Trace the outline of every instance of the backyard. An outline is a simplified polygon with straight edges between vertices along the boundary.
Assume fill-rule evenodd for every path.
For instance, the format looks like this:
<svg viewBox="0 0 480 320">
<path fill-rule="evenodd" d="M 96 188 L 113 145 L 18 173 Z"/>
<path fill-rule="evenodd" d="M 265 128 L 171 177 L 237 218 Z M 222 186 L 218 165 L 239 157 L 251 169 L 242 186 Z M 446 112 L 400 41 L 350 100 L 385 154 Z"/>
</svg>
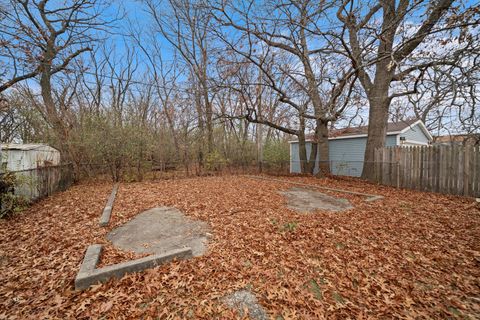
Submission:
<svg viewBox="0 0 480 320">
<path fill-rule="evenodd" d="M 475 199 L 391 188 L 351 179 L 292 177 L 257 179 L 247 176 L 227 175 L 135 183 L 120 183 L 109 225 L 105 228 L 98 226 L 98 220 L 112 189 L 112 183 L 82 183 L 42 200 L 12 218 L 0 220 L 0 319 L 89 318 L 172 318 L 211 319 L 240 318 L 239 312 L 224 303 L 222 298 L 238 290 L 250 290 L 271 319 L 452 318 L 472 319 L 480 317 L 480 204 Z M 206 253 L 192 259 L 170 262 L 155 268 L 131 274 L 79 291 L 74 289 L 74 280 L 88 246 L 94 243 L 105 245 L 100 265 L 108 265 L 136 258 L 136 254 L 117 250 L 106 238 L 108 232 L 130 220 L 142 211 L 161 206 L 175 207 L 191 218 L 207 222 L 211 232 Z M 361 195 L 318 190 L 328 195 L 347 199 L 354 208 L 339 212 L 320 210 L 310 213 L 299 213 L 289 208 L 282 192 L 294 186 L 292 182 L 379 195 L 385 197 L 371 202 Z"/>
</svg>

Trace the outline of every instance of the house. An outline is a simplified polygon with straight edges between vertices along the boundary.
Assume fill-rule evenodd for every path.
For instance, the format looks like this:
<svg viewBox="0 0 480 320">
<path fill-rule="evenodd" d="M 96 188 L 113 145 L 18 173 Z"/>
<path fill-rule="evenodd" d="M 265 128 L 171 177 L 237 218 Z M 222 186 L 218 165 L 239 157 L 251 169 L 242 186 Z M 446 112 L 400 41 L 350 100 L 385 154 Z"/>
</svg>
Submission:
<svg viewBox="0 0 480 320">
<path fill-rule="evenodd" d="M 362 172 L 367 139 L 368 126 L 355 127 L 333 130 L 329 134 L 329 149 L 330 169 L 332 174 L 350 176 L 360 176 Z M 410 120 L 394 123 L 388 123 L 387 128 L 386 146 L 415 146 L 428 145 L 432 142 L 433 138 L 424 124 L 421 120 Z M 298 140 L 294 141 L 290 141 L 290 173 L 300 173 L 301 169 L 299 155 L 299 147 Z M 310 154 L 312 144 L 315 140 L 312 134 L 306 137 L 307 160 Z M 317 153 L 317 162 L 315 166 L 315 173 L 318 173 L 318 164 L 319 156 Z"/>
<path fill-rule="evenodd" d="M 450 135 L 438 136 L 434 137 L 433 145 L 445 145 L 449 146 L 449 145 L 472 146 L 480 146 L 480 133 L 472 133 L 470 134 Z"/>
<path fill-rule="evenodd" d="M 29 200 L 34 200 L 42 196 L 47 192 L 46 188 L 59 183 L 60 179 L 60 175 L 54 170 L 60 163 L 60 151 L 45 144 L 0 144 L 0 174 L 3 172 L 15 172 L 17 184 L 15 188 L 15 194 L 23 196 Z"/>
</svg>

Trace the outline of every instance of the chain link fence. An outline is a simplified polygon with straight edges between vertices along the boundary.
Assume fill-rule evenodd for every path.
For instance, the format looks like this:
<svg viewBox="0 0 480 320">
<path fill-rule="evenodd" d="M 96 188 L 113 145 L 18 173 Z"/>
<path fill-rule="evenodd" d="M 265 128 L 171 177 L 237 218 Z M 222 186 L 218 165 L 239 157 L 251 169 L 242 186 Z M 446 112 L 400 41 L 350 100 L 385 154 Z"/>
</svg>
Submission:
<svg viewBox="0 0 480 320">
<path fill-rule="evenodd" d="M 313 172 L 308 170 L 308 162 L 296 160 L 278 161 L 240 161 L 209 161 L 208 163 L 171 161 L 167 162 L 144 162 L 136 166 L 122 166 L 116 167 L 112 164 L 81 164 L 82 172 L 79 178 L 89 178 L 97 180 L 124 181 L 135 181 L 167 179 L 198 176 L 227 175 L 230 174 L 259 174 L 280 175 L 317 174 L 321 167 L 327 166 L 331 175 L 343 176 L 360 177 L 362 173 L 364 161 L 354 161 L 334 160 L 323 162 L 316 162 Z"/>
<path fill-rule="evenodd" d="M 201 176 L 237 174 L 255 174 L 288 175 L 290 172 L 290 161 L 277 162 L 259 161 L 221 161 L 204 163 L 192 162 L 168 161 L 170 162 L 144 162 L 136 166 L 116 166 L 112 164 L 80 164 L 80 179 L 88 179 L 114 181 L 132 181 L 155 180 Z"/>
</svg>

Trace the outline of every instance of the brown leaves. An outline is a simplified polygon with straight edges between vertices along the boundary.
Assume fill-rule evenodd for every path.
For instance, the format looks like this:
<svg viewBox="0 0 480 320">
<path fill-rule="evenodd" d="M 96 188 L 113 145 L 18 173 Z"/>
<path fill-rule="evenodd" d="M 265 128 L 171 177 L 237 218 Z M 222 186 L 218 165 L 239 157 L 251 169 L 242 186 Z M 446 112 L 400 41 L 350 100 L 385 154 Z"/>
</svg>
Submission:
<svg viewBox="0 0 480 320">
<path fill-rule="evenodd" d="M 478 299 L 480 216 L 476 207 L 467 199 L 374 186 L 360 181 L 305 178 L 288 178 L 294 181 L 384 195 L 386 199 L 373 202 L 364 202 L 362 197 L 340 194 L 355 204 L 355 209 L 341 213 L 319 212 L 312 214 L 298 214 L 287 209 L 284 197 L 276 192 L 288 188 L 288 184 L 230 176 L 125 184 L 120 185 L 109 228 L 99 228 L 97 222 L 112 186 L 105 184 L 83 184 L 39 202 L 26 212 L 10 220 L 0 220 L 0 317 L 37 318 L 189 318 L 193 319 L 234 318 L 239 316 L 220 301 L 222 297 L 235 290 L 249 288 L 272 317 L 281 316 L 285 319 L 324 318 L 363 318 L 424 317 L 437 318 L 475 316 L 480 310 Z M 73 281 L 86 248 L 92 242 L 106 245 L 101 264 L 105 265 L 135 258 L 134 254 L 117 250 L 103 238 L 107 232 L 144 210 L 163 205 L 177 207 L 188 215 L 209 222 L 212 235 L 206 255 L 186 261 L 178 261 L 96 286 L 84 292 L 73 292 Z"/>
</svg>

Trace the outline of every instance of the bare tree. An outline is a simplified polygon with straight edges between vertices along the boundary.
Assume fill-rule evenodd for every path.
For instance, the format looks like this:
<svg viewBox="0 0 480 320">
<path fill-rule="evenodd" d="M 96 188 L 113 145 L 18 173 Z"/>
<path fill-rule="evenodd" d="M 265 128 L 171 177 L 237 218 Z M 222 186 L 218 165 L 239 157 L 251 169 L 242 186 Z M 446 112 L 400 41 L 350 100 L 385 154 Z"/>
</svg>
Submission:
<svg viewBox="0 0 480 320">
<path fill-rule="evenodd" d="M 367 96 L 369 104 L 369 123 L 367 143 L 364 162 L 363 178 L 370 178 L 373 174 L 374 150 L 385 145 L 387 123 L 391 101 L 396 98 L 415 93 L 427 69 L 442 65 L 456 65 L 462 52 L 471 50 L 479 45 L 470 37 L 464 37 L 461 44 L 452 50 L 446 50 L 441 54 L 424 54 L 422 59 L 412 59 L 412 55 L 418 51 L 421 44 L 427 41 L 435 41 L 435 36 L 443 32 L 450 32 L 450 36 L 462 33 L 468 33 L 468 27 L 478 24 L 478 7 L 470 6 L 461 11 L 461 6 L 453 6 L 454 0 L 424 1 L 395 0 L 382 1 L 360 2 L 345 0 L 338 7 L 337 18 L 346 29 L 339 32 L 332 32 L 341 42 Z M 407 91 L 392 91 L 392 83 L 410 78 L 411 85 Z"/>
<path fill-rule="evenodd" d="M 228 49 L 254 64 L 264 75 L 262 84 L 270 87 L 276 91 L 281 102 L 289 105 L 300 114 L 300 130 L 287 132 L 298 136 L 302 140 L 305 118 L 315 121 L 315 144 L 312 148 L 312 156 L 315 160 L 318 150 L 321 174 L 329 173 L 328 123 L 338 119 L 349 103 L 340 102 L 342 95 L 349 95 L 355 80 L 355 74 L 352 69 L 346 68 L 342 64 L 330 63 L 328 68 L 323 67 L 328 64 L 324 54 L 331 54 L 332 50 L 328 48 L 329 43 L 319 36 L 323 34 L 321 24 L 331 4 L 321 1 L 301 0 L 303 1 L 267 1 L 260 4 L 253 1 L 223 2 L 214 8 L 217 20 L 232 34 L 240 33 L 241 37 L 234 40 L 226 35 L 218 33 L 219 37 L 227 44 Z M 288 92 L 278 84 L 276 77 L 279 73 L 284 74 L 297 90 L 308 98 L 307 104 L 298 102 L 292 92 Z M 265 68 L 265 60 L 278 60 L 278 56 L 287 56 L 288 63 L 276 63 L 274 68 Z M 313 172 L 313 166 L 309 165 L 307 171 Z M 312 106 L 314 112 L 309 112 L 308 105 Z M 261 120 L 265 125 L 276 126 Z"/>
<path fill-rule="evenodd" d="M 66 71 L 81 54 L 92 50 L 92 45 L 97 39 L 93 32 L 103 29 L 109 22 L 102 19 L 102 14 L 108 3 L 101 0 L 76 0 L 66 1 L 61 4 L 57 2 L 21 0 L 11 0 L 0 21 L 2 30 L 1 36 L 2 56 L 12 68 L 8 75 L 8 80 L 0 85 L 0 93 L 18 82 L 38 76 L 43 103 L 42 107 L 47 121 L 53 127 L 58 139 L 60 149 L 67 155 L 72 151 L 67 145 L 69 131 L 69 127 L 64 118 L 69 112 L 70 97 L 65 96 L 66 91 L 62 93 L 53 89 L 52 78 L 55 74 Z M 59 92 L 60 96 L 54 96 Z"/>
<path fill-rule="evenodd" d="M 480 53 L 466 55 L 459 64 L 463 67 L 453 66 L 439 66 L 426 70 L 423 81 L 417 87 L 417 92 L 412 94 L 392 101 L 390 113 L 390 119 L 394 121 L 402 121 L 411 117 L 422 120 L 430 131 L 435 135 L 454 134 L 468 134 L 478 132 L 480 128 L 479 96 L 480 84 L 480 66 L 476 62 L 480 57 Z M 397 84 L 401 90 L 406 91 L 411 88 L 412 82 L 404 81 Z"/>
<path fill-rule="evenodd" d="M 159 112 L 165 117 L 170 134 L 175 148 L 178 152 L 175 159 L 171 160 L 172 164 L 182 160 L 184 167 L 188 172 L 188 157 L 185 156 L 186 151 L 181 152 L 182 148 L 180 144 L 180 133 L 178 119 L 180 110 L 176 104 L 182 95 L 182 90 L 179 79 L 186 68 L 180 65 L 177 54 L 172 54 L 172 59 L 167 61 L 162 54 L 162 48 L 160 44 L 156 39 L 155 33 L 145 35 L 142 31 L 137 29 L 132 24 L 130 35 L 145 57 L 149 67 L 149 71 L 152 75 L 152 83 L 158 100 L 159 108 Z"/>
<path fill-rule="evenodd" d="M 213 96 L 212 90 L 209 84 L 209 65 L 213 58 L 212 43 L 210 37 L 211 14 L 202 1 L 192 0 L 167 0 L 163 1 L 147 0 L 146 2 L 148 10 L 153 18 L 155 30 L 173 46 L 178 52 L 183 60 L 189 67 L 193 89 L 195 103 L 198 115 L 198 125 L 202 139 L 206 137 L 207 152 L 213 152 L 213 106 L 212 102 Z M 203 160 L 203 151 L 199 150 L 200 164 Z"/>
<path fill-rule="evenodd" d="M 106 7 L 106 2 L 99 0 L 77 0 L 65 1 L 64 5 L 60 6 L 56 3 L 51 3 L 47 0 L 37 1 L 23 0 L 11 0 L 0 6 L 0 50 L 2 62 L 7 68 L 2 76 L 3 80 L 0 84 L 0 92 L 4 91 L 16 83 L 42 75 L 41 80 L 44 86 L 48 86 L 48 77 L 65 70 L 74 59 L 83 53 L 92 49 L 91 44 L 95 39 L 91 31 L 102 29 L 108 22 L 101 19 L 102 10 Z"/>
<path fill-rule="evenodd" d="M 9 103 L 4 106 L 6 107 L 0 108 L 0 142 L 6 143 L 10 143 L 14 141 L 19 138 L 18 135 L 19 129 L 23 124 L 23 118 L 19 115 L 19 111 L 12 99 L 10 99 Z"/>
<path fill-rule="evenodd" d="M 223 80 L 221 85 L 225 87 L 231 99 L 237 101 L 239 107 L 224 111 L 223 117 L 230 119 L 244 120 L 256 125 L 263 125 L 280 132 L 299 137 L 301 168 L 303 172 L 313 173 L 315 162 L 316 152 L 312 152 L 308 160 L 305 142 L 306 121 L 305 116 L 309 100 L 285 74 L 275 72 L 275 63 L 267 53 L 263 58 L 256 59 L 252 56 L 246 59 L 243 55 L 236 55 L 231 50 L 227 50 L 218 76 Z M 279 92 L 290 92 L 289 99 L 295 99 L 294 107 L 282 101 L 286 94 L 280 96 Z M 295 118 L 298 121 L 290 121 Z M 234 56 L 239 59 L 233 60 Z M 247 128 L 248 123 L 243 127 Z"/>
</svg>

